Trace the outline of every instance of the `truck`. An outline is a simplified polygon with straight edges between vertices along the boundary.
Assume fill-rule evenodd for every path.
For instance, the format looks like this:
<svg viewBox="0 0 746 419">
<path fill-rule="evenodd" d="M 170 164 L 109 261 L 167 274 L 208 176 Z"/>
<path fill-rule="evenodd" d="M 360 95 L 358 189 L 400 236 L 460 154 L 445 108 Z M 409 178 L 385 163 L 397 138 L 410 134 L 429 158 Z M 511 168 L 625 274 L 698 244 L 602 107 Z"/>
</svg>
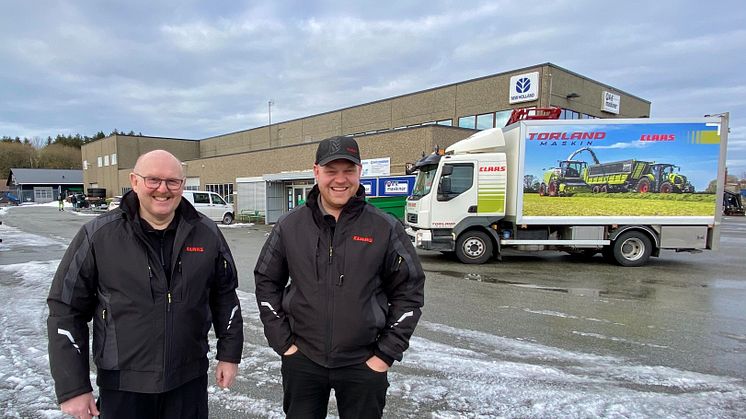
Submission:
<svg viewBox="0 0 746 419">
<path fill-rule="evenodd" d="M 412 193 L 407 200 L 406 216 L 407 232 L 417 248 L 453 254 L 463 263 L 478 264 L 494 258 L 500 260 L 504 250 L 532 251 L 555 250 L 589 256 L 600 253 L 609 261 L 625 267 L 642 266 L 665 250 L 696 253 L 718 247 L 725 172 L 725 154 L 728 131 L 728 113 L 717 116 L 685 119 L 648 119 L 521 120 L 505 127 L 481 131 L 447 148 L 443 156 L 429 155 L 416 164 L 418 173 Z M 652 162 L 663 156 L 669 161 L 686 162 L 686 170 L 693 175 L 686 182 L 704 191 L 711 181 L 716 180 L 717 193 L 656 194 L 638 193 L 619 194 L 575 193 L 556 200 L 545 195 L 559 194 L 560 189 L 551 190 L 548 185 L 532 187 L 527 180 L 542 179 L 545 168 L 582 147 L 592 147 L 612 156 L 612 161 L 635 161 Z M 587 183 L 579 172 L 575 177 L 578 183 Z M 575 170 L 582 171 L 585 164 L 575 164 Z M 670 166 L 663 167 L 669 175 L 674 172 Z"/>
<path fill-rule="evenodd" d="M 737 193 L 725 190 L 723 196 L 723 215 L 732 216 L 742 216 L 746 215 L 746 210 L 745 210 L 742 202 L 741 195 Z"/>
</svg>

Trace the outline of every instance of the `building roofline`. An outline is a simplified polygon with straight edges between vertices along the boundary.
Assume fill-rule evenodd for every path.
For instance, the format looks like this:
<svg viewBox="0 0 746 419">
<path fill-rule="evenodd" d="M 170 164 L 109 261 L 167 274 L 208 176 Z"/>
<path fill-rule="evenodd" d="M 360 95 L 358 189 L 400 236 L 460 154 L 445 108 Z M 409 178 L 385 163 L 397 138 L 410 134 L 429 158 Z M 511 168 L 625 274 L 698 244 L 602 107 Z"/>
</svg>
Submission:
<svg viewBox="0 0 746 419">
<path fill-rule="evenodd" d="M 215 155 L 216 156 L 203 157 L 187 160 L 182 160 L 183 163 L 218 158 L 223 158 L 227 156 L 235 156 L 249 154 L 263 151 L 278 150 L 296 147 L 317 144 L 324 140 L 322 139 L 307 142 L 274 147 L 268 147 L 259 149 L 244 151 L 236 153 Z M 370 137 L 380 135 L 385 135 L 393 133 L 403 132 L 411 130 L 431 128 L 438 129 L 449 129 L 469 131 L 475 133 L 477 130 L 455 126 L 440 125 L 434 124 L 426 125 L 396 129 L 391 129 L 387 131 L 368 134 L 355 135 L 354 138 L 359 139 L 365 137 Z"/>
<path fill-rule="evenodd" d="M 114 135 L 109 135 L 103 138 L 97 139 L 81 145 L 84 146 L 108 139 L 112 137 L 124 137 L 139 138 L 158 139 L 169 140 L 186 141 L 190 141 L 192 142 L 197 141 L 197 142 L 201 140 L 197 139 L 178 138 L 172 137 L 164 137 L 144 135 L 138 135 L 116 134 L 112 134 Z"/>
<path fill-rule="evenodd" d="M 555 68 L 563 71 L 578 77 L 595 83 L 606 87 L 615 92 L 618 92 L 623 94 L 634 98 L 644 102 L 650 105 L 651 103 L 650 101 L 629 93 L 625 91 L 609 85 L 605 83 L 592 79 L 588 77 L 567 69 L 563 67 L 548 62 L 541 65 L 542 66 L 547 66 Z"/>
<path fill-rule="evenodd" d="M 578 77 L 598 84 L 607 87 L 611 90 L 630 96 L 647 103 L 650 104 L 651 102 L 609 85 L 579 74 L 549 62 L 538 64 L 525 67 L 496 73 L 488 75 L 447 84 L 433 87 L 409 93 L 389 97 L 333 110 L 282 121 L 271 125 L 277 125 L 330 114 L 347 110 L 363 106 L 370 105 L 433 91 L 440 89 L 452 87 L 457 85 L 484 80 L 490 78 L 511 74 L 544 67 L 550 67 L 558 69 Z M 208 140 L 244 132 L 247 132 L 268 127 L 268 125 L 262 125 L 253 128 L 245 129 L 212 136 L 203 138 L 198 141 Z"/>
</svg>

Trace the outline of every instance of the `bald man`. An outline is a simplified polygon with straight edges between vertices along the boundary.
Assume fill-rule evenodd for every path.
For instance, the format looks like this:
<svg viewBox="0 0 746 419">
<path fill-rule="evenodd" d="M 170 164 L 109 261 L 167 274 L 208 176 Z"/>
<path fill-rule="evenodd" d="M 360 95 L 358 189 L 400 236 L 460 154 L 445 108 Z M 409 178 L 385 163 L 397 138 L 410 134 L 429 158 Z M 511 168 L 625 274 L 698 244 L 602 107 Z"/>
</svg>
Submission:
<svg viewBox="0 0 746 419">
<path fill-rule="evenodd" d="M 49 359 L 57 397 L 62 411 L 74 417 L 87 419 L 100 414 L 104 418 L 207 418 L 208 332 L 212 323 L 217 339 L 216 385 L 225 388 L 234 382 L 243 347 L 242 317 L 236 292 L 237 284 L 236 268 L 228 245 L 214 222 L 201 215 L 185 200 L 181 199 L 185 178 L 181 162 L 167 151 L 155 150 L 140 156 L 130 176 L 132 190 L 124 195 L 119 208 L 100 216 L 84 225 L 70 244 L 55 274 L 48 298 L 49 314 L 48 323 Z M 98 401 L 94 400 L 90 379 L 89 356 L 93 357 L 97 370 Z M 90 351 L 88 321 L 93 321 L 93 345 Z"/>
</svg>

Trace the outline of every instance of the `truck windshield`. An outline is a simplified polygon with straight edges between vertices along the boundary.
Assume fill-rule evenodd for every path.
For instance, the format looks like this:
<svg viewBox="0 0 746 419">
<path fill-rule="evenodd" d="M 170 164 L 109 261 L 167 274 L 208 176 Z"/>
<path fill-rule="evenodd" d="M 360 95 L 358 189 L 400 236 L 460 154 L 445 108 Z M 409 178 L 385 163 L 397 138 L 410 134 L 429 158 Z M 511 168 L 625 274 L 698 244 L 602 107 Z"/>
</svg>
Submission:
<svg viewBox="0 0 746 419">
<path fill-rule="evenodd" d="M 417 199 L 421 198 L 429 193 L 432 187 L 433 182 L 437 169 L 438 165 L 427 165 L 419 168 L 419 172 L 416 179 L 412 194 L 412 198 Z"/>
</svg>

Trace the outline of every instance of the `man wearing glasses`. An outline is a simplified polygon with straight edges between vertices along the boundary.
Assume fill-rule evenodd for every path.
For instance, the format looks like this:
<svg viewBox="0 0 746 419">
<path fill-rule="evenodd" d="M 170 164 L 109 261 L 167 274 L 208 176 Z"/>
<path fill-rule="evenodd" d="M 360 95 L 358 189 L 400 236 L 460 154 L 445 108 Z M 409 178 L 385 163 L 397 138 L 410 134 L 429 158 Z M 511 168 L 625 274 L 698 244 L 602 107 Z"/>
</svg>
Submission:
<svg viewBox="0 0 746 419">
<path fill-rule="evenodd" d="M 216 224 L 200 214 L 185 200 L 181 199 L 185 178 L 181 162 L 165 150 L 155 150 L 140 156 L 130 177 L 132 190 L 122 197 L 120 207 L 96 218 L 83 226 L 71 243 L 55 274 L 48 298 L 49 359 L 57 396 L 62 411 L 75 417 L 87 419 L 99 414 L 104 418 L 207 418 L 208 332 L 212 322 L 217 338 L 216 383 L 223 388 L 230 386 L 235 378 L 243 347 L 242 317 L 236 292 L 237 274 L 231 253 Z M 89 375 L 89 352 L 97 367 L 98 402 L 94 401 Z M 93 322 L 93 347 L 90 351 L 87 322 Z"/>
</svg>

